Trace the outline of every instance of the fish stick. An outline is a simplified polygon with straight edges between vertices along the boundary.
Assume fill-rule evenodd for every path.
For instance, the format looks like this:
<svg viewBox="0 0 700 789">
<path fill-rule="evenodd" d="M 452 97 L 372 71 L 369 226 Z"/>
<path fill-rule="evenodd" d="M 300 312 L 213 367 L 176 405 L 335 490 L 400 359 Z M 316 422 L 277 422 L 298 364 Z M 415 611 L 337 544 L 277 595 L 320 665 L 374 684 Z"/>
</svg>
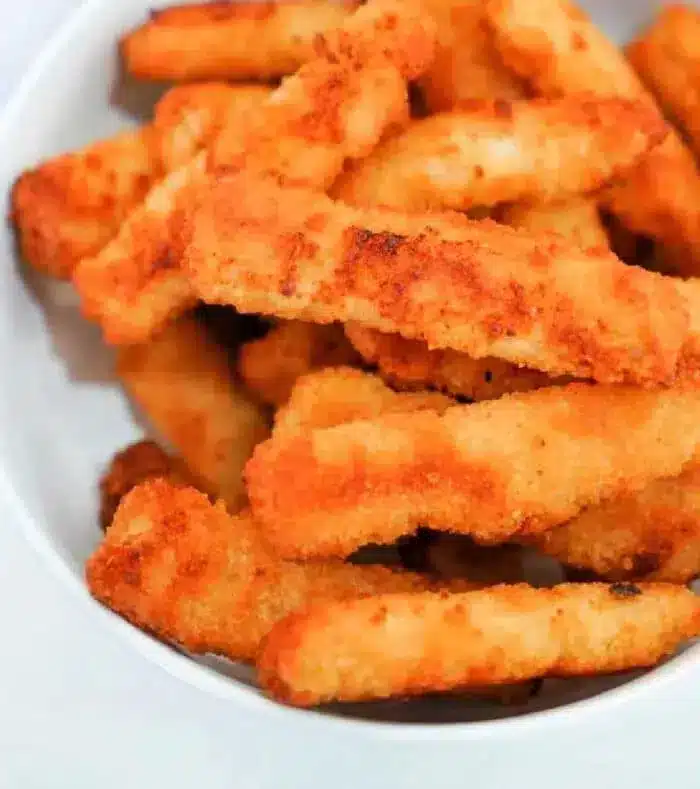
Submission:
<svg viewBox="0 0 700 789">
<path fill-rule="evenodd" d="M 682 357 L 685 376 L 691 376 L 700 364 L 698 355 L 682 356 L 685 342 L 700 334 L 700 328 L 690 324 L 700 293 L 694 281 L 683 292 L 673 279 L 622 264 L 613 254 L 603 249 L 584 251 L 555 236 L 534 235 L 488 221 L 475 222 L 455 213 L 404 214 L 384 209 L 356 209 L 309 190 L 279 187 L 276 183 L 242 174 L 218 179 L 201 191 L 183 228 L 184 268 L 195 290 L 204 302 L 233 304 L 240 312 L 255 312 L 316 322 L 357 322 L 384 332 L 426 341 L 430 347 L 460 350 L 475 358 L 494 357 L 556 375 L 567 375 L 609 383 L 626 381 L 648 385 L 675 382 Z"/>
<path fill-rule="evenodd" d="M 337 561 L 302 565 L 278 560 L 270 553 L 248 513 L 231 516 L 222 504 L 212 505 L 205 495 L 192 488 L 175 486 L 164 480 L 152 480 L 135 488 L 123 498 L 105 538 L 86 564 L 86 579 L 92 595 L 132 623 L 194 653 L 214 653 L 236 660 L 250 661 L 255 658 L 261 639 L 277 621 L 310 601 L 327 602 L 381 593 L 420 591 L 437 587 L 425 576 L 371 565 L 357 566 Z"/>
<path fill-rule="evenodd" d="M 150 440 L 143 440 L 132 444 L 115 454 L 99 482 L 100 498 L 100 524 L 103 530 L 109 528 L 113 520 L 117 508 L 122 498 L 135 487 L 150 479 L 165 478 L 172 484 L 193 485 L 192 476 L 180 458 L 167 453 L 157 444 Z"/>
<path fill-rule="evenodd" d="M 358 324 L 347 324 L 345 330 L 348 338 L 367 363 L 376 367 L 383 378 L 399 388 L 410 389 L 432 388 L 474 401 L 495 399 L 507 393 L 528 391 L 570 380 L 552 378 L 541 372 L 490 357 L 475 359 L 462 352 L 445 349 L 430 349 L 424 341 L 407 339 L 397 334 L 386 334 Z"/>
<path fill-rule="evenodd" d="M 510 100 L 520 98 L 524 95 L 524 86 L 519 78 L 504 65 L 493 43 L 491 35 L 484 22 L 484 4 L 482 0 L 423 0 L 423 6 L 430 12 L 437 24 L 438 43 L 434 60 L 430 67 L 419 80 L 428 110 L 432 113 L 450 110 L 469 99 L 499 99 Z"/>
<path fill-rule="evenodd" d="M 441 413 L 455 404 L 454 400 L 438 393 L 427 392 L 405 393 L 394 392 L 376 376 L 350 367 L 331 367 L 301 376 L 293 388 L 288 402 L 279 409 L 275 415 L 274 435 L 297 435 L 309 429 L 330 427 L 361 419 L 369 419 L 388 413 L 408 413 L 428 409 Z"/>
<path fill-rule="evenodd" d="M 530 83 L 537 93 L 547 96 L 573 95 L 586 91 L 601 96 L 615 95 L 632 99 L 643 99 L 653 106 L 653 99 L 622 53 L 578 6 L 568 0 L 487 0 L 485 8 L 486 19 L 493 32 L 496 45 L 506 64 Z M 655 238 L 672 249 L 676 273 L 691 277 L 700 271 L 700 173 L 689 150 L 672 129 L 663 144 L 654 149 L 624 181 L 601 197 L 612 212 L 632 231 Z"/>
<path fill-rule="evenodd" d="M 324 2 L 214 2 L 171 7 L 152 12 L 149 21 L 122 37 L 120 48 L 126 70 L 138 79 L 181 81 L 219 79 L 226 80 L 267 80 L 291 74 L 314 56 L 314 40 L 317 35 L 340 25 L 358 3 L 352 2 Z"/>
<path fill-rule="evenodd" d="M 696 154 L 700 153 L 700 14 L 697 9 L 682 5 L 671 5 L 661 10 L 654 23 L 626 48 L 627 57 L 665 112 L 683 131 L 690 141 Z"/>
<path fill-rule="evenodd" d="M 69 278 L 78 262 L 97 251 L 113 237 L 128 214 L 144 197 L 156 176 L 158 160 L 149 128 L 139 128 L 90 145 L 82 150 L 53 158 L 22 174 L 13 187 L 11 198 L 11 217 L 17 228 L 22 256 L 28 264 L 44 274 L 63 279 Z"/>
<path fill-rule="evenodd" d="M 534 540 L 533 544 L 545 553 L 570 566 L 591 571 L 608 580 L 641 580 L 686 583 L 700 573 L 700 463 L 694 461 L 679 477 L 655 481 L 637 493 L 623 496 L 599 507 L 589 509 L 567 524 L 544 534 Z"/>
<path fill-rule="evenodd" d="M 117 372 L 123 384 L 156 429 L 177 451 L 194 477 L 205 491 L 223 499 L 233 512 L 239 509 L 246 500 L 242 474 L 243 468 L 255 445 L 269 436 L 269 419 L 264 409 L 249 398 L 234 379 L 226 351 L 215 343 L 195 319 L 188 316 L 173 323 L 148 343 L 121 348 L 118 355 Z"/>
<path fill-rule="evenodd" d="M 325 189 L 331 185 L 349 158 L 365 156 L 388 129 L 408 120 L 407 80 L 416 78 L 429 64 L 434 47 L 434 27 L 431 19 L 408 4 L 385 0 L 372 0 L 348 18 L 341 30 L 331 31 L 317 41 L 319 56 L 284 81 L 256 111 L 232 112 L 206 157 L 201 153 L 154 188 L 140 207 L 126 220 L 118 237 L 97 255 L 82 262 L 75 273 L 74 282 L 81 297 L 84 314 L 101 325 L 106 342 L 118 345 L 145 341 L 164 324 L 186 311 L 197 300 L 179 266 L 180 207 L 189 203 L 191 190 L 200 182 L 203 172 L 237 168 L 267 173 L 279 179 L 297 181 L 315 189 Z"/>
<path fill-rule="evenodd" d="M 545 202 L 595 190 L 628 172 L 665 138 L 668 128 L 655 110 L 643 102 L 614 98 L 599 99 L 587 95 L 527 101 L 475 101 L 466 108 L 416 121 L 403 133 L 382 144 L 366 159 L 357 163 L 334 185 L 333 196 L 355 205 L 382 205 L 408 211 L 449 208 L 464 211 L 477 206 L 520 201 Z"/>
<path fill-rule="evenodd" d="M 541 205 L 517 204 L 505 207 L 499 220 L 513 227 L 526 229 L 536 233 L 555 232 L 582 248 L 610 247 L 608 236 L 601 220 L 596 203 L 592 200 L 583 198 L 575 198 L 570 200 Z"/>
<path fill-rule="evenodd" d="M 297 435 L 277 435 L 257 447 L 244 472 L 252 510 L 274 549 L 287 558 L 346 556 L 365 543 L 386 544 L 415 531 L 420 526 L 466 534 L 487 545 L 543 532 L 572 519 L 584 509 L 622 494 L 637 491 L 656 479 L 679 474 L 695 453 L 700 439 L 700 392 L 670 390 L 646 391 L 630 387 L 605 387 L 580 383 L 506 396 L 498 400 L 451 408 L 441 414 L 431 411 L 388 415 Z"/>
<path fill-rule="evenodd" d="M 507 683 L 539 677 L 568 677 L 610 673 L 653 666 L 676 650 L 685 641 L 700 634 L 700 599 L 687 589 L 667 584 L 565 584 L 549 589 L 537 589 L 521 584 L 459 594 L 386 594 L 374 598 L 313 605 L 286 618 L 270 631 L 257 658 L 258 681 L 274 699 L 298 706 L 309 706 L 332 701 L 356 701 L 448 691 L 478 685 Z"/>
<path fill-rule="evenodd" d="M 239 375 L 250 391 L 256 395 L 262 402 L 279 407 L 286 403 L 298 378 L 314 370 L 341 365 L 351 365 L 359 363 L 359 356 L 346 338 L 342 327 L 336 324 L 323 325 L 294 321 L 282 321 L 261 338 L 244 344 L 240 349 L 237 368 Z"/>
<path fill-rule="evenodd" d="M 227 123 L 237 123 L 236 118 L 255 111 L 270 94 L 271 89 L 261 85 L 231 85 L 219 82 L 180 85 L 170 89 L 156 105 L 152 125 L 164 173 L 172 172 L 189 163 L 199 151 L 209 146 Z M 236 113 L 233 118 L 228 118 L 232 112 Z"/>
</svg>

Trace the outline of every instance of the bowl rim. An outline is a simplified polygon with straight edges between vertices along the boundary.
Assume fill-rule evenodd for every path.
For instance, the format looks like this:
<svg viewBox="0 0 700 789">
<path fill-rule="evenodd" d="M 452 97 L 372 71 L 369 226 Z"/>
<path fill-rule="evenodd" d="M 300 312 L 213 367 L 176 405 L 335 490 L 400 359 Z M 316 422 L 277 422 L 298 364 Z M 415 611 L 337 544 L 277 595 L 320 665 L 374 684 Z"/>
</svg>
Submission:
<svg viewBox="0 0 700 789">
<path fill-rule="evenodd" d="M 0 451 L 0 501 L 18 521 L 25 537 L 57 579 L 64 584 L 88 611 L 95 613 L 104 628 L 116 633 L 139 654 L 177 679 L 220 699 L 235 701 L 256 713 L 269 713 L 282 720 L 313 729 L 318 726 L 393 740 L 477 740 L 496 735 L 518 735 L 570 722 L 578 725 L 581 721 L 580 714 L 607 714 L 610 710 L 635 698 L 647 697 L 653 692 L 661 691 L 672 681 L 679 681 L 700 664 L 700 642 L 639 677 L 588 698 L 570 701 L 548 710 L 540 710 L 491 720 L 421 723 L 373 720 L 332 715 L 318 709 L 302 709 L 279 704 L 256 689 L 242 685 L 238 679 L 226 677 L 142 631 L 100 604 L 89 595 L 83 581 L 61 558 L 15 489 L 8 475 L 10 458 Z M 108 0 L 84 0 L 83 4 L 71 11 L 42 47 L 0 111 L 0 149 L 9 132 L 19 120 L 36 86 L 44 77 L 51 64 L 83 31 L 87 32 Z M 6 226 L 5 233 L 13 232 Z"/>
</svg>

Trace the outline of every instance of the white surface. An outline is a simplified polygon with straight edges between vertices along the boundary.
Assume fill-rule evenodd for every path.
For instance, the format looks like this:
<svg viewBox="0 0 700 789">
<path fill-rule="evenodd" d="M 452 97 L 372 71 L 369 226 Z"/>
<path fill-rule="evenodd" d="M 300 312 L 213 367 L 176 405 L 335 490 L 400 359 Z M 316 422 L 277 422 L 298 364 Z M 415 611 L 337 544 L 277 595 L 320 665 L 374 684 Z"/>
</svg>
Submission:
<svg viewBox="0 0 700 789">
<path fill-rule="evenodd" d="M 683 788 L 700 786 L 700 763 L 694 750 L 700 707 L 700 672 L 641 697 L 623 707 L 608 707 L 533 733 L 501 733 L 480 742 L 422 743 L 392 743 L 350 733 L 340 741 L 315 727 L 293 727 L 270 715 L 250 712 L 187 687 L 149 664 L 94 620 L 51 576 L 20 536 L 11 512 L 7 511 L 0 532 L 0 597 L 3 601 L 3 647 L 0 651 L 0 787 L 192 787 L 311 787 L 329 785 L 333 787 L 502 787 L 520 785 L 583 787 L 670 786 Z M 69 0 L 33 0 L 29 14 L 0 1 L 0 102 L 52 22 L 74 3 Z"/>
</svg>

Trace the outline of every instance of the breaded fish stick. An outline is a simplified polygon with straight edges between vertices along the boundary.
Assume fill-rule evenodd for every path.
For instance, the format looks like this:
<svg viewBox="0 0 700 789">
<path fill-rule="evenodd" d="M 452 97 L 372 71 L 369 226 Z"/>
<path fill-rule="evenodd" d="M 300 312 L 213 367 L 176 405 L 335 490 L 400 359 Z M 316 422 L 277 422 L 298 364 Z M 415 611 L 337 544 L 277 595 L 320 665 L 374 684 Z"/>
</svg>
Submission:
<svg viewBox="0 0 700 789">
<path fill-rule="evenodd" d="M 437 23 L 438 35 L 438 44 L 435 57 L 431 66 L 419 81 L 429 111 L 433 113 L 450 110 L 469 99 L 501 99 L 510 100 L 520 98 L 524 95 L 524 88 L 518 77 L 504 65 L 494 46 L 490 32 L 484 23 L 484 0 L 423 0 L 423 5 L 431 14 Z"/>
<path fill-rule="evenodd" d="M 357 322 L 382 331 L 424 340 L 433 348 L 451 347 L 475 358 L 496 357 L 556 375 L 571 375 L 605 382 L 670 383 L 675 379 L 683 344 L 690 336 L 688 297 L 671 279 L 623 264 L 606 250 L 583 251 L 558 237 L 529 234 L 487 221 L 475 222 L 455 213 L 403 214 L 389 210 L 352 208 L 309 190 L 286 188 L 242 174 L 218 180 L 202 191 L 183 236 L 185 266 L 194 289 L 205 302 L 231 304 L 243 312 L 256 312 L 319 322 Z M 688 359 L 688 373 L 700 363 L 700 359 Z"/>
<path fill-rule="evenodd" d="M 240 350 L 238 360 L 238 373 L 245 384 L 261 401 L 278 407 L 287 402 L 297 379 L 313 370 L 339 365 L 352 365 L 359 362 L 359 357 L 345 336 L 342 326 L 335 324 L 315 324 L 298 321 L 282 321 L 263 337 L 244 344 Z"/>
<path fill-rule="evenodd" d="M 397 393 L 384 384 L 377 376 L 350 367 L 330 367 L 302 376 L 296 383 L 288 401 L 275 415 L 274 435 L 295 435 L 310 429 L 330 427 L 361 419 L 370 419 L 387 413 L 406 413 L 428 409 L 441 413 L 455 404 L 454 400 L 438 393 L 425 392 L 407 393 Z"/>
<path fill-rule="evenodd" d="M 469 107 L 415 121 L 405 132 L 387 141 L 338 180 L 332 195 L 354 205 L 381 205 L 411 211 L 441 208 L 460 210 L 517 201 L 546 202 L 572 195 L 590 192 L 628 172 L 667 135 L 667 126 L 657 112 L 645 103 L 613 98 L 598 99 L 585 96 L 506 102 L 502 100 L 474 102 Z"/>
<path fill-rule="evenodd" d="M 600 96 L 616 95 L 633 99 L 643 98 L 653 105 L 653 100 L 622 53 L 587 16 L 578 6 L 568 0 L 487 0 L 485 14 L 494 33 L 496 45 L 507 65 L 530 82 L 537 92 L 546 96 L 573 95 L 585 90 Z M 690 152 L 675 132 L 671 131 L 664 143 L 653 150 L 623 184 L 609 191 L 603 198 L 611 211 L 633 231 L 656 238 L 674 251 L 674 262 L 678 273 L 690 276 L 700 272 L 700 175 Z"/>
<path fill-rule="evenodd" d="M 223 499 L 234 512 L 246 502 L 242 474 L 243 468 L 255 445 L 269 436 L 269 420 L 265 411 L 248 396 L 236 382 L 230 369 L 227 353 L 210 338 L 202 326 L 189 316 L 172 324 L 148 343 L 120 349 L 117 364 L 118 374 L 128 391 L 160 434 L 176 449 L 195 478 L 207 492 Z"/>
<path fill-rule="evenodd" d="M 431 19 L 409 5 L 392 0 L 372 0 L 348 18 L 341 30 L 331 31 L 318 41 L 319 55 L 282 83 L 256 111 L 232 112 L 207 157 L 201 154 L 152 190 L 144 204 L 128 218 L 116 240 L 96 256 L 80 264 L 74 280 L 86 315 L 101 324 L 106 341 L 117 345 L 144 341 L 168 320 L 186 311 L 196 298 L 179 270 L 178 229 L 181 223 L 178 207 L 189 203 L 189 190 L 198 183 L 204 170 L 242 169 L 272 174 L 276 179 L 298 181 L 315 189 L 327 189 L 342 170 L 348 158 L 365 156 L 388 129 L 408 119 L 407 80 L 416 78 L 427 66 L 433 54 L 434 30 Z"/>
<path fill-rule="evenodd" d="M 462 352 L 445 349 L 430 349 L 426 343 L 420 340 L 409 340 L 397 334 L 387 334 L 356 324 L 347 324 L 345 330 L 349 340 L 367 363 L 377 367 L 382 377 L 397 387 L 408 389 L 432 388 L 475 401 L 495 399 L 507 393 L 529 391 L 569 379 L 554 379 L 541 372 L 490 357 L 475 359 Z"/>
<path fill-rule="evenodd" d="M 290 74 L 314 56 L 313 45 L 316 36 L 342 24 L 345 18 L 358 3 L 352 2 L 306 2 L 213 2 L 172 7 L 152 12 L 149 21 L 122 38 L 120 47 L 126 70 L 137 78 L 174 81 L 215 79 L 236 80 L 265 80 Z"/>
<path fill-rule="evenodd" d="M 549 589 L 535 589 L 524 584 L 459 594 L 389 594 L 363 600 L 314 605 L 279 622 L 264 641 L 257 662 L 259 684 L 275 699 L 302 707 L 333 701 L 357 701 L 456 690 L 474 685 L 499 684 L 539 677 L 567 677 L 616 672 L 655 665 L 685 641 L 700 634 L 700 599 L 687 589 L 666 584 L 567 584 Z"/>
<path fill-rule="evenodd" d="M 656 481 L 637 493 L 621 497 L 599 507 L 587 510 L 566 525 L 539 536 L 533 543 L 542 551 L 568 565 L 591 571 L 608 580 L 647 580 L 686 583 L 700 573 L 700 464 L 696 460 L 678 477 Z"/>
<path fill-rule="evenodd" d="M 157 174 L 158 157 L 153 145 L 150 131 L 148 127 L 122 133 L 112 138 L 95 143 L 79 151 L 55 157 L 22 174 L 12 189 L 12 218 L 18 229 L 21 254 L 28 264 L 45 274 L 64 279 L 69 278 L 76 264 L 84 257 L 95 253 L 112 238 L 130 211 L 142 200 Z"/>
<path fill-rule="evenodd" d="M 472 405 L 456 406 L 441 414 L 431 411 L 389 415 L 295 435 L 278 435 L 257 447 L 245 471 L 252 511 L 276 551 L 288 558 L 347 556 L 364 543 L 388 544 L 422 526 L 469 535 L 484 543 L 499 543 L 513 537 L 540 533 L 570 520 L 587 507 L 641 488 L 657 479 L 678 474 L 695 454 L 700 440 L 700 392 L 675 390 L 647 391 L 633 388 L 571 384 Z"/>
<path fill-rule="evenodd" d="M 174 486 L 164 480 L 154 480 L 137 487 L 124 497 L 104 540 L 86 564 L 86 576 L 90 594 L 134 624 L 195 653 L 215 653 L 236 660 L 254 660 L 261 638 L 284 616 L 311 601 L 320 603 L 388 592 L 420 591 L 436 587 L 426 577 L 411 573 L 393 571 L 381 566 L 357 566 L 337 561 L 302 565 L 278 560 L 268 551 L 248 513 L 231 517 L 222 504 L 212 505 L 205 495 L 191 488 Z"/>
<path fill-rule="evenodd" d="M 700 13 L 697 8 L 676 4 L 662 9 L 653 25 L 627 47 L 626 52 L 628 58 L 646 85 L 654 95 L 668 116 L 680 126 L 690 140 L 696 153 L 700 153 Z"/>
<path fill-rule="evenodd" d="M 172 484 L 194 485 L 193 477 L 180 458 L 167 453 L 152 440 L 141 440 L 116 453 L 100 480 L 100 524 L 103 530 L 109 528 L 112 522 L 117 508 L 122 498 L 135 487 L 150 479 L 165 478 Z"/>
<path fill-rule="evenodd" d="M 608 236 L 600 218 L 596 203 L 592 199 L 575 198 L 570 200 L 539 205 L 517 204 L 505 207 L 499 218 L 504 223 L 516 228 L 523 228 L 534 233 L 555 232 L 582 248 L 610 248 Z"/>
</svg>

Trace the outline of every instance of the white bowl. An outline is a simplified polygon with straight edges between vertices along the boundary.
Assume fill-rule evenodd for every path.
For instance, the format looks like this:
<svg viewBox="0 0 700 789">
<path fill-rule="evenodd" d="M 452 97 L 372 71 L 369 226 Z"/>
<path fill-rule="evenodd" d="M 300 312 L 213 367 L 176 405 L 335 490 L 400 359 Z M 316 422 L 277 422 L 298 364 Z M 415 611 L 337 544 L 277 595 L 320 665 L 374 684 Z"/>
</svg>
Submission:
<svg viewBox="0 0 700 789">
<path fill-rule="evenodd" d="M 83 563 L 101 537 L 97 522 L 97 478 L 113 452 L 141 434 L 126 400 L 111 376 L 112 353 L 102 345 L 98 330 L 80 318 L 72 288 L 37 276 L 18 263 L 11 228 L 4 227 L 0 239 L 0 251 L 4 264 L 0 273 L 0 356 L 3 380 L 0 393 L 0 494 L 15 504 L 17 520 L 52 569 L 92 610 L 96 619 L 109 625 L 104 637 L 115 631 L 128 640 L 136 649 L 174 675 L 202 689 L 235 702 L 276 710 L 294 722 L 302 716 L 326 726 L 355 724 L 394 736 L 481 735 L 495 728 L 558 724 L 562 717 L 630 700 L 637 693 L 661 692 L 663 683 L 698 664 L 700 645 L 640 678 L 621 677 L 548 683 L 545 691 L 527 707 L 513 709 L 447 699 L 373 704 L 323 710 L 322 714 L 298 711 L 272 704 L 254 687 L 249 670 L 219 660 L 190 658 L 138 631 L 91 600 L 83 583 Z M 115 44 L 119 33 L 145 19 L 149 0 L 91 0 L 68 22 L 28 75 L 0 122 L 0 178 L 5 196 L 20 171 L 51 155 L 80 146 L 135 122 L 135 114 L 152 104 L 153 89 L 120 83 Z M 658 4 L 650 0 L 591 0 L 583 3 L 610 34 L 623 41 L 652 14 Z"/>
</svg>

